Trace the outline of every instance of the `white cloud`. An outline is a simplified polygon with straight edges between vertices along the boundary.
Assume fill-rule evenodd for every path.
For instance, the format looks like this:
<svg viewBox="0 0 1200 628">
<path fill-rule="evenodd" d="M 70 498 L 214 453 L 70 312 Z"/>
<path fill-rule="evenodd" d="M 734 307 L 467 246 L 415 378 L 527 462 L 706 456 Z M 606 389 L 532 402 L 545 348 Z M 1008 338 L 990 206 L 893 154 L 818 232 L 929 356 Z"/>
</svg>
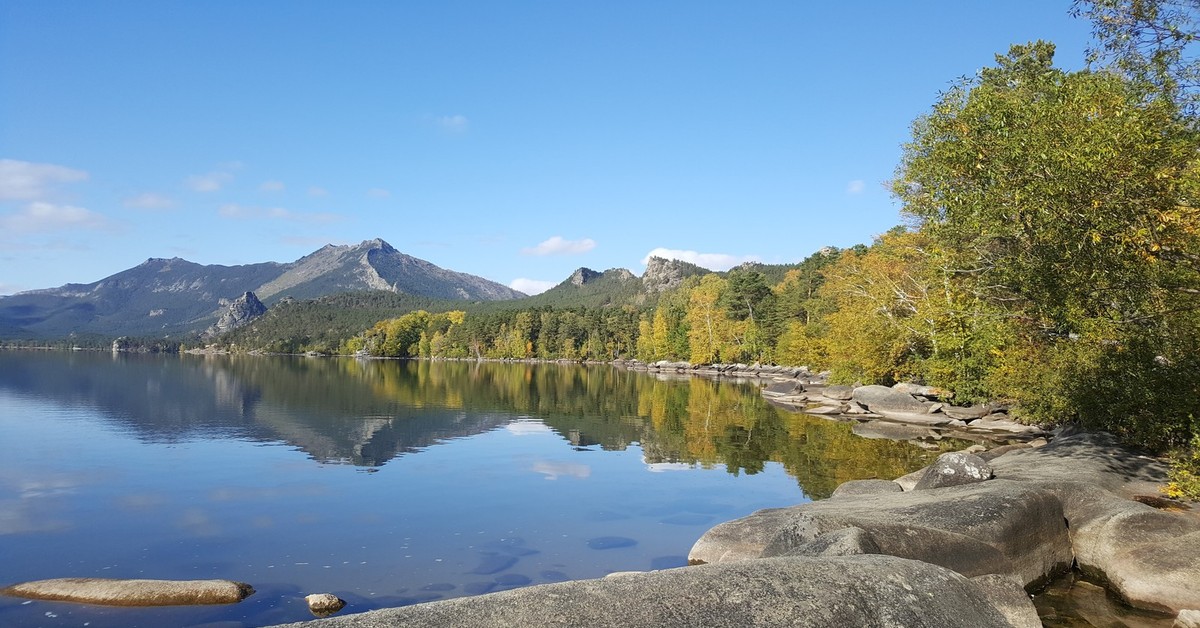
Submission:
<svg viewBox="0 0 1200 628">
<path fill-rule="evenodd" d="M 557 282 L 523 278 L 517 278 L 510 282 L 509 287 L 513 289 L 529 295 L 538 294 L 544 292 L 557 285 Z"/>
<path fill-rule="evenodd" d="M 323 197 L 328 195 L 328 191 L 323 188 L 315 186 L 311 186 L 308 190 L 308 195 L 314 197 Z"/>
<path fill-rule="evenodd" d="M 568 240 L 556 235 L 540 243 L 534 247 L 525 248 L 521 249 L 521 254 L 541 256 L 561 254 L 582 254 L 594 249 L 596 245 L 595 241 L 589 238 L 578 240 Z"/>
<path fill-rule="evenodd" d="M 126 207 L 138 209 L 167 209 L 175 206 L 175 201 L 167 196 L 154 193 L 144 193 L 124 199 L 123 203 Z"/>
<path fill-rule="evenodd" d="M 197 192 L 212 192 L 220 190 L 224 185 L 233 179 L 232 173 L 224 170 L 219 170 L 200 175 L 193 175 L 188 177 L 185 181 L 185 185 L 190 189 Z"/>
<path fill-rule="evenodd" d="M 505 429 L 514 435 L 519 436 L 523 436 L 536 434 L 553 433 L 553 431 L 541 421 L 526 419 L 522 419 L 505 425 Z"/>
<path fill-rule="evenodd" d="M 380 199 L 385 199 L 391 197 L 391 191 L 381 188 L 372 188 L 367 191 L 367 195 L 369 198 Z"/>
<path fill-rule="evenodd" d="M 70 205 L 60 205 L 39 201 L 28 204 L 20 211 L 0 216 L 0 230 L 9 234 L 56 231 L 72 229 L 102 229 L 108 226 L 106 219 L 101 215 L 84 208 Z"/>
<path fill-rule="evenodd" d="M 666 462 L 662 462 L 660 463 L 647 463 L 646 466 L 648 471 L 656 473 L 679 471 L 687 471 L 695 469 L 690 464 L 675 462 L 676 463 Z"/>
<path fill-rule="evenodd" d="M 89 176 L 87 172 L 52 164 L 35 163 L 10 159 L 0 159 L 0 200 L 41 200 L 48 192 L 48 188 L 56 184 L 86 180 Z"/>
<path fill-rule="evenodd" d="M 253 219 L 284 220 L 297 222 L 320 223 L 327 223 L 341 220 L 342 216 L 332 213 L 320 212 L 316 213 L 302 212 L 296 212 L 280 207 L 265 208 L 253 206 L 246 206 L 234 203 L 223 204 L 218 209 L 218 214 L 224 218 L 237 219 Z"/>
<path fill-rule="evenodd" d="M 434 119 L 435 123 L 441 128 L 446 131 L 456 133 L 462 133 L 467 131 L 469 126 L 469 121 L 467 117 L 455 114 L 457 115 L 439 116 Z"/>
<path fill-rule="evenodd" d="M 865 181 L 857 179 L 849 182 L 846 188 L 846 193 L 850 195 L 861 195 L 865 190 Z"/>
<path fill-rule="evenodd" d="M 270 192 L 275 192 L 282 191 L 286 188 L 283 182 L 276 180 L 268 180 L 259 185 L 259 191 Z"/>
<path fill-rule="evenodd" d="M 533 464 L 532 470 L 536 472 L 544 475 L 546 480 L 556 480 L 560 477 L 572 477 L 580 479 L 585 479 L 590 477 L 591 470 L 588 465 L 556 461 L 538 461 Z"/>
<path fill-rule="evenodd" d="M 761 259 L 755 255 L 738 256 L 721 253 L 704 253 L 688 250 L 678 250 L 659 247 L 652 250 L 641 260 L 644 266 L 652 256 L 668 259 L 673 259 L 688 262 L 710 270 L 723 271 L 746 262 L 757 262 Z"/>
</svg>

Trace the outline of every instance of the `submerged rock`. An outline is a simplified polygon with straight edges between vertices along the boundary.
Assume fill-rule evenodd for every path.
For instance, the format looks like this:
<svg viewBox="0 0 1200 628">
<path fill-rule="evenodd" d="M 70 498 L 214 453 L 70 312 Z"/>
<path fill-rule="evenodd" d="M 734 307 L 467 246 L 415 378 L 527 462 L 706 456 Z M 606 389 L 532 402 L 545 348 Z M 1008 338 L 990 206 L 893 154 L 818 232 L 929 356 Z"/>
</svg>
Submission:
<svg viewBox="0 0 1200 628">
<path fill-rule="evenodd" d="M 239 602 L 255 592 L 249 584 L 225 580 L 194 580 L 186 581 L 139 579 L 59 578 L 17 584 L 0 590 L 0 594 L 31 599 L 62 601 L 117 606 L 158 606 L 228 604 Z"/>
</svg>

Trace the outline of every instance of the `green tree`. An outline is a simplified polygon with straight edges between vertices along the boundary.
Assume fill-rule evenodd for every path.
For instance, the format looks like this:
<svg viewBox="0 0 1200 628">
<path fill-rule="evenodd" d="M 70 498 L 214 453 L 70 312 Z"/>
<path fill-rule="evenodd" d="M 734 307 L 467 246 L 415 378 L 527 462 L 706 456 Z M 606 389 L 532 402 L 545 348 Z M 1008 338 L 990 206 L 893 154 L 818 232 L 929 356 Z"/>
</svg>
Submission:
<svg viewBox="0 0 1200 628">
<path fill-rule="evenodd" d="M 1021 378 L 997 377 L 994 387 L 1025 402 L 1022 406 L 1042 420 L 1076 419 L 1142 438 L 1176 440 L 1186 431 L 1188 412 L 1177 402 L 1180 395 L 1197 400 L 1198 378 L 1193 367 L 1200 288 L 1200 216 L 1191 204 L 1197 193 L 1197 133 L 1172 99 L 1146 98 L 1140 85 L 1114 72 L 1065 72 L 1052 66 L 1054 45 L 1038 42 L 1014 48 L 995 65 L 953 87 L 916 123 L 893 187 L 907 214 L 938 247 L 942 276 L 959 299 L 974 299 L 1002 314 L 1008 338 L 968 348 L 987 371 L 985 351 L 997 351 L 1000 361 L 1021 360 L 992 368 L 998 375 L 1045 371 L 1073 362 L 1055 387 L 1012 385 Z M 1103 377 L 1154 386 L 1150 399 L 1144 388 L 1133 395 L 1099 385 Z M 1099 392 L 1106 392 L 1104 407 L 1096 407 Z"/>
<path fill-rule="evenodd" d="M 1194 114 L 1200 95 L 1200 61 L 1193 46 L 1200 40 L 1200 0 L 1075 0 L 1071 10 L 1073 15 L 1091 20 L 1096 44 L 1088 50 L 1088 60 L 1092 65 L 1104 64 L 1117 69 L 1149 91 L 1175 101 Z"/>
</svg>

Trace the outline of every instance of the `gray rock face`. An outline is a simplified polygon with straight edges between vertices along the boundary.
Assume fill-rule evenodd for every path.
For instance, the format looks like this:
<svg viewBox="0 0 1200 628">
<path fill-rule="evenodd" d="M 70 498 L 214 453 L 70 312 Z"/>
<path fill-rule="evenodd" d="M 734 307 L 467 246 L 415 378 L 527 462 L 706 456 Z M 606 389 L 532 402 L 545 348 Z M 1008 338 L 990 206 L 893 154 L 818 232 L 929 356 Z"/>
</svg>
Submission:
<svg viewBox="0 0 1200 628">
<path fill-rule="evenodd" d="M 689 263 L 676 260 L 670 260 L 658 257 L 650 257 L 646 264 L 646 268 L 641 278 L 644 290 L 651 294 L 663 292 L 678 287 L 686 277 L 708 272 L 707 270 Z"/>
<path fill-rule="evenodd" d="M 983 588 L 954 572 L 927 564 L 877 554 L 822 558 L 791 557 L 658 571 L 611 578 L 560 583 L 326 619 L 318 625 L 329 628 L 429 626 L 454 627 L 523 627 L 627 626 L 741 628 L 748 626 L 868 626 L 904 628 L 968 626 L 974 628 L 1010 626 L 1007 616 L 991 600 Z"/>
<path fill-rule="evenodd" d="M 590 281 L 601 276 L 601 273 L 585 267 L 581 267 L 574 272 L 569 279 L 571 284 L 577 286 L 581 286 Z"/>
<path fill-rule="evenodd" d="M 256 296 L 253 292 L 247 291 L 242 296 L 227 304 L 225 310 L 216 323 L 205 331 L 201 336 L 210 338 L 243 326 L 266 313 L 267 309 Z"/>
<path fill-rule="evenodd" d="M 874 479 L 869 479 L 865 480 L 856 480 L 845 482 L 840 485 L 833 491 L 831 498 L 842 497 L 848 497 L 886 493 L 893 493 L 902 492 L 903 488 L 894 481 Z"/>
<path fill-rule="evenodd" d="M 187 581 L 136 579 L 126 580 L 91 578 L 59 578 L 18 584 L 0 590 L 0 594 L 31 599 L 63 601 L 114 606 L 162 606 L 227 604 L 239 602 L 255 592 L 249 584 L 223 580 L 195 580 Z"/>
<path fill-rule="evenodd" d="M 876 385 L 855 388 L 851 399 L 872 412 L 894 421 L 924 425 L 936 426 L 949 424 L 952 419 L 939 413 L 935 414 L 931 412 L 939 405 L 916 397 L 902 390 Z"/>
<path fill-rule="evenodd" d="M 863 529 L 884 554 L 931 562 L 969 576 L 997 573 L 1011 575 L 1025 585 L 1038 583 L 1069 568 L 1073 557 L 1061 505 L 1052 493 L 1015 482 L 995 481 L 923 491 L 866 495 L 853 499 L 831 499 L 784 509 L 765 510 L 712 528 L 693 546 L 688 559 L 693 562 L 714 562 L 783 555 L 827 533 L 851 526 Z"/>
<path fill-rule="evenodd" d="M 1030 597 L 1020 583 L 1010 577 L 996 574 L 989 574 L 972 578 L 972 582 L 980 586 L 991 601 L 1006 617 L 1014 628 L 1041 628 L 1043 624 L 1035 608 L 1030 602 Z"/>
<path fill-rule="evenodd" d="M 866 554 L 881 554 L 882 552 L 868 532 L 856 527 L 848 527 L 821 535 L 788 551 L 783 555 L 792 556 L 844 556 Z"/>
<path fill-rule="evenodd" d="M 962 452 L 951 452 L 939 456 L 937 460 L 927 468 L 914 487 L 914 490 L 930 489 L 976 483 L 990 479 L 993 475 L 993 471 L 986 461 L 976 455 Z"/>
<path fill-rule="evenodd" d="M 614 626 L 871 625 L 875 626 L 978 625 L 1040 626 L 1025 589 L 1070 566 L 1073 557 L 1135 606 L 1178 614 L 1178 626 L 1194 625 L 1200 577 L 1194 549 L 1200 546 L 1200 521 L 1151 508 L 1118 495 L 1145 480 L 1162 480 L 1162 466 L 1121 449 L 1101 435 L 1062 436 L 1047 446 L 1010 449 L 991 460 L 996 480 L 903 493 L 872 481 L 850 483 L 839 497 L 789 508 L 769 509 L 714 527 L 697 542 L 689 556 L 690 562 L 715 564 L 532 588 L 338 618 L 322 626 L 492 625 L 501 626 Z"/>
<path fill-rule="evenodd" d="M 978 405 L 966 407 L 945 405 L 941 410 L 944 414 L 954 419 L 970 421 L 979 419 L 991 413 L 990 407 Z"/>
<path fill-rule="evenodd" d="M 833 400 L 844 401 L 848 401 L 852 399 L 854 390 L 851 386 L 832 385 L 821 389 L 821 394 L 825 397 Z"/>
<path fill-rule="evenodd" d="M 916 399 L 911 394 L 884 386 L 871 385 L 855 388 L 851 398 L 873 412 L 898 412 L 924 414 L 927 410 L 927 403 Z"/>
<path fill-rule="evenodd" d="M 1120 448 L 1110 436 L 1095 434 L 1080 434 L 1061 438 L 1043 447 L 1013 452 L 995 459 L 991 464 L 998 478 L 1012 478 L 1040 486 L 1056 495 L 1070 524 L 1075 558 L 1081 571 L 1106 583 L 1113 592 L 1133 607 L 1171 613 L 1188 608 L 1200 608 L 1200 562 L 1196 558 L 1196 548 L 1200 547 L 1200 520 L 1176 513 L 1162 511 L 1121 496 L 1126 484 L 1161 480 L 1166 473 L 1160 464 Z"/>
</svg>

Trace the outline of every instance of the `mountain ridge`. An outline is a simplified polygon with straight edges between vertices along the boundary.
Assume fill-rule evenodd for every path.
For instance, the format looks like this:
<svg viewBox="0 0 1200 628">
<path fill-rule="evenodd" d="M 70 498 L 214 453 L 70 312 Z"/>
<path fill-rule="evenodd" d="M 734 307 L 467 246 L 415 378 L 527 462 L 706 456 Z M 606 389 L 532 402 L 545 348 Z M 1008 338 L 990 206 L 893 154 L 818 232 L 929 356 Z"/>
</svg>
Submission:
<svg viewBox="0 0 1200 628">
<path fill-rule="evenodd" d="M 232 266 L 199 264 L 180 258 L 150 258 L 138 265 L 89 284 L 72 283 L 0 297 L 0 327 L 8 337 L 62 337 L 73 333 L 123 335 L 184 335 L 205 330 L 224 313 L 226 304 L 251 291 L 268 306 L 286 297 L 310 299 L 340 292 L 379 290 L 439 299 L 477 301 L 517 299 L 525 294 L 484 278 L 449 270 L 399 251 L 378 237 L 355 245 L 327 245 L 291 263 L 267 262 Z"/>
</svg>

